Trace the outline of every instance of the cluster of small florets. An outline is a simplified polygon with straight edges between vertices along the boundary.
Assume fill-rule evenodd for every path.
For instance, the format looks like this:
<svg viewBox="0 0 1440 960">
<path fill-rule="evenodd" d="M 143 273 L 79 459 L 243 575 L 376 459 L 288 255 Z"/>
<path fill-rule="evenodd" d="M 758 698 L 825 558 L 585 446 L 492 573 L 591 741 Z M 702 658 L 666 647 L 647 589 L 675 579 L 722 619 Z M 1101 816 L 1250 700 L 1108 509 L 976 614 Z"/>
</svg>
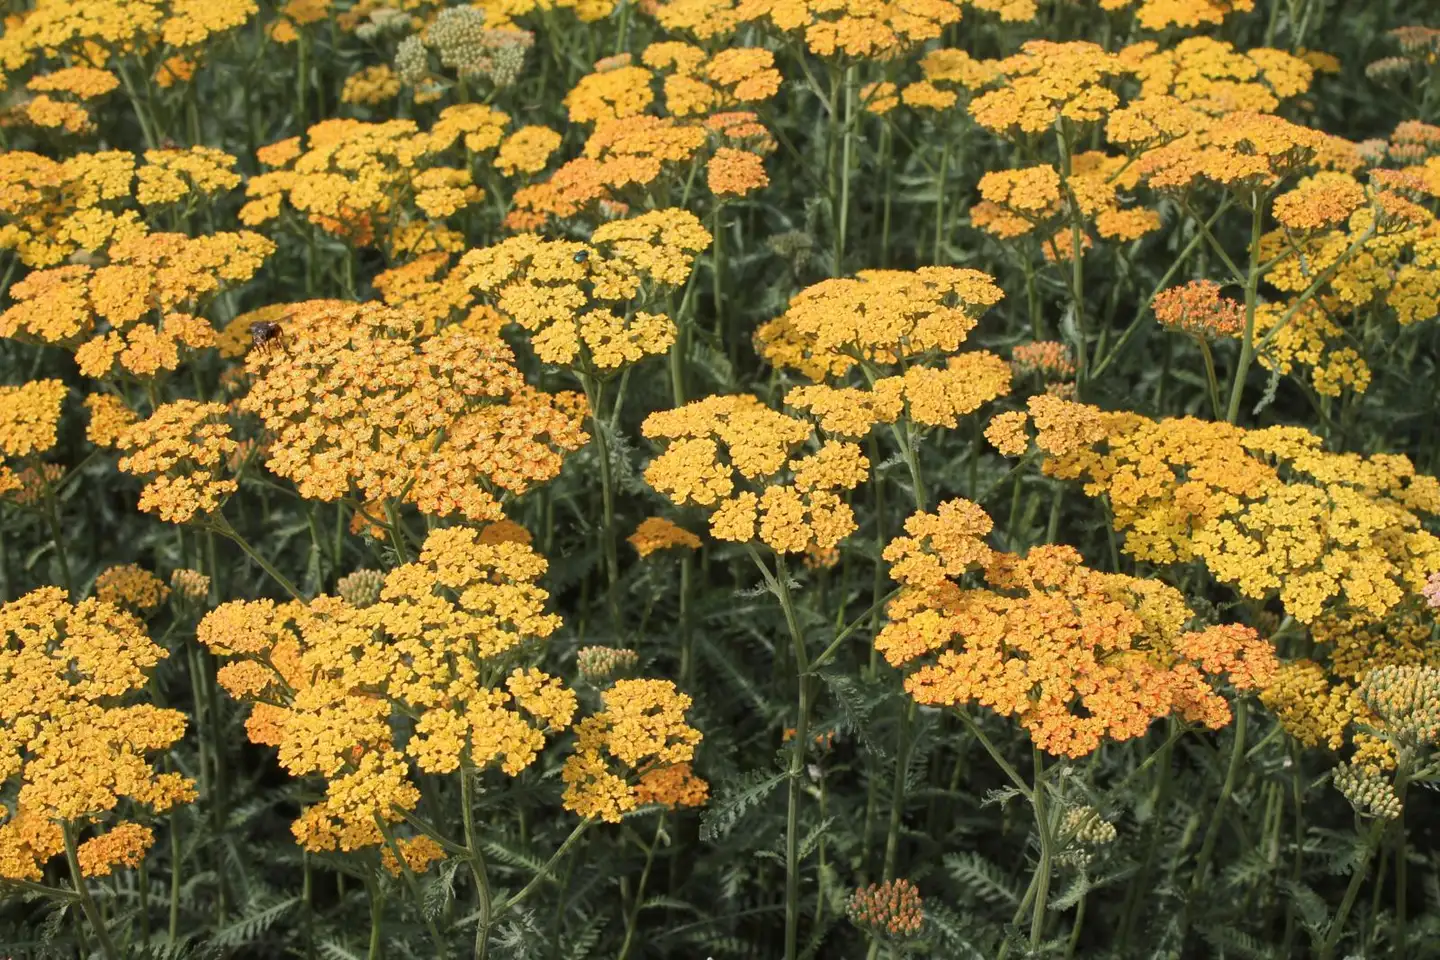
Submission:
<svg viewBox="0 0 1440 960">
<path fill-rule="evenodd" d="M 912 938 L 919 934 L 924 922 L 923 903 L 918 890 L 913 883 L 904 878 L 866 886 L 854 891 L 846 901 L 846 913 L 851 922 L 867 932 L 884 937 L 902 940 Z"/>
</svg>

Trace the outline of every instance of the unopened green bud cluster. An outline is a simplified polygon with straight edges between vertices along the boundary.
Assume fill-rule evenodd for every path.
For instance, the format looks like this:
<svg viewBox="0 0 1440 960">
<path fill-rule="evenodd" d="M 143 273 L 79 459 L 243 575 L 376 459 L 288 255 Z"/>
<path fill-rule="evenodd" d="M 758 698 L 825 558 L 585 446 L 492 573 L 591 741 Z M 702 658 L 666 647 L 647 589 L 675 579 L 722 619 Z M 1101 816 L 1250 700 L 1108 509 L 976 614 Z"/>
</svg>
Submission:
<svg viewBox="0 0 1440 960">
<path fill-rule="evenodd" d="M 352 573 L 337 580 L 337 590 L 342 599 L 350 606 L 359 609 L 369 607 L 378 601 L 384 584 L 384 576 L 380 571 L 364 569 Z"/>
<path fill-rule="evenodd" d="M 581 677 L 588 682 L 598 685 L 632 672 L 638 665 L 638 654 L 633 650 L 596 646 L 581 648 L 577 654 L 578 666 Z"/>
<path fill-rule="evenodd" d="M 1378 770 L 1358 764 L 1342 763 L 1336 767 L 1333 776 L 1335 785 L 1360 815 L 1394 820 L 1400 816 L 1402 804 L 1389 780 Z"/>
</svg>

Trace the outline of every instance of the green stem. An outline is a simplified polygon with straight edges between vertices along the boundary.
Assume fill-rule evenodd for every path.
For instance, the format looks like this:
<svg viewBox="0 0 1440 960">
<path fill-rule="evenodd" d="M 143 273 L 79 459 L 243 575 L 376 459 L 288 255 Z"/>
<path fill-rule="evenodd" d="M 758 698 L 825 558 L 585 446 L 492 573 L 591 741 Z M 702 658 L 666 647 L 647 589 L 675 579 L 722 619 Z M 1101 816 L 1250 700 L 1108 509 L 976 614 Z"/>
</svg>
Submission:
<svg viewBox="0 0 1440 960">
<path fill-rule="evenodd" d="M 1191 879 L 1188 896 L 1180 919 L 1180 938 L 1182 943 L 1188 928 L 1194 902 L 1199 894 L 1208 873 L 1226 812 L 1245 758 L 1248 709 L 1242 699 L 1235 703 L 1235 731 L 1226 775 L 1211 815 Z"/>
<path fill-rule="evenodd" d="M 845 106 L 839 189 L 839 202 L 834 252 L 834 276 L 844 276 L 844 263 L 847 239 L 850 198 L 850 184 L 855 135 L 854 115 L 856 95 L 856 66 L 852 64 L 846 67 L 844 78 Z"/>
<path fill-rule="evenodd" d="M 1250 256 L 1245 284 L 1245 324 L 1242 337 L 1241 352 L 1232 385 L 1226 419 L 1231 424 L 1237 423 L 1247 374 L 1255 354 L 1254 337 L 1261 264 L 1259 250 L 1263 225 L 1263 204 L 1257 195 L 1252 213 Z"/>
<path fill-rule="evenodd" d="M 1378 817 L 1372 824 L 1365 838 L 1365 845 L 1359 862 L 1355 864 L 1342 901 L 1328 928 L 1325 938 L 1319 950 L 1319 960 L 1332 960 L 1344 929 L 1348 916 L 1369 873 L 1369 865 L 1382 839 L 1389 821 Z"/>
<path fill-rule="evenodd" d="M 614 485 L 610 460 L 610 449 L 600 410 L 602 396 L 600 384 L 590 374 L 581 374 L 579 378 L 587 398 L 599 467 L 602 491 L 602 545 L 608 585 L 607 597 L 613 635 L 618 639 L 620 628 L 620 617 L 617 592 L 619 577 L 618 555 L 614 527 Z"/>
<path fill-rule="evenodd" d="M 617 960 L 628 960 L 637 926 L 638 915 L 642 906 L 645 889 L 652 869 L 654 853 L 662 834 L 665 816 L 662 812 L 657 818 L 655 834 L 646 850 L 646 857 L 633 902 L 626 916 L 626 934 Z"/>
<path fill-rule="evenodd" d="M 1202 335 L 1195 338 L 1200 347 L 1205 366 L 1208 390 L 1213 416 L 1217 421 L 1223 417 L 1221 405 L 1219 385 L 1212 351 L 1208 342 Z"/>
<path fill-rule="evenodd" d="M 295 599 L 303 603 L 304 598 L 293 582 L 278 570 L 251 546 L 247 540 L 233 528 L 223 515 L 217 512 L 211 515 L 212 529 L 231 540 L 249 557 L 277 582 L 281 587 Z"/>
<path fill-rule="evenodd" d="M 475 770 L 467 763 L 463 763 L 460 770 L 462 815 L 467 859 L 476 887 L 478 917 L 474 945 L 474 957 L 478 960 L 484 960 L 488 952 L 489 934 L 493 920 L 492 906 L 487 867 L 477 842 L 473 811 L 472 783 Z"/>
<path fill-rule="evenodd" d="M 1043 775 L 1043 755 L 1038 747 L 1033 747 L 1034 783 L 1031 799 L 1040 840 L 1041 856 L 1037 871 L 1038 879 L 1031 917 L 1030 944 L 1032 951 L 1038 949 L 1043 937 L 1051 878 L 1053 851 L 1053 840 L 1049 813 L 1045 804 L 1046 788 L 1042 781 Z"/>
<path fill-rule="evenodd" d="M 992 759 L 1020 793 L 1033 804 L 1031 787 L 1018 772 L 1004 757 L 985 733 L 963 708 L 956 708 L 956 714 L 972 735 L 974 735 Z"/>
<path fill-rule="evenodd" d="M 785 960 L 796 960 L 798 953 L 798 936 L 800 913 L 800 850 L 799 813 L 811 704 L 809 669 L 804 635 L 797 618 L 789 585 L 789 573 L 783 554 L 776 554 L 776 570 L 773 574 L 753 546 L 748 546 L 749 552 L 771 591 L 779 600 L 791 638 L 796 668 L 798 695 L 796 724 L 790 752 L 786 826 Z"/>
<path fill-rule="evenodd" d="M 580 838 L 594 821 L 586 818 L 578 824 L 564 842 L 524 888 L 504 902 L 494 913 L 497 918 L 527 898 L 549 875 L 555 865 Z"/>
<path fill-rule="evenodd" d="M 76 831 L 74 825 L 69 822 L 62 824 L 62 835 L 68 868 L 83 910 L 100 943 L 102 951 L 108 960 L 118 960 L 120 955 L 96 904 L 91 895 L 87 884 L 81 872 L 76 851 Z"/>
<path fill-rule="evenodd" d="M 66 593 L 73 599 L 73 584 L 71 570 L 65 545 L 65 540 L 60 520 L 58 502 L 53 488 L 42 467 L 38 471 L 42 479 L 44 490 L 45 513 L 47 524 L 50 529 Z"/>
<path fill-rule="evenodd" d="M 383 921 L 383 897 L 378 885 L 373 877 L 367 875 L 365 880 L 370 906 L 370 930 L 367 953 L 367 960 L 378 960 L 383 954 L 381 936 Z"/>
</svg>

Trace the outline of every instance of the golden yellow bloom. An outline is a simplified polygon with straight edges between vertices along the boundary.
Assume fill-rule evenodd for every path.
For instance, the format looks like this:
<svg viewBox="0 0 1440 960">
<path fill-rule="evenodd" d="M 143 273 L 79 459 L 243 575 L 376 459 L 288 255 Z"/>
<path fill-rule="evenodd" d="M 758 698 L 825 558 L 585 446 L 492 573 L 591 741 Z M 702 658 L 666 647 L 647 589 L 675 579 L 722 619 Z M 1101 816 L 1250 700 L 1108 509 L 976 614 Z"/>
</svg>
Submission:
<svg viewBox="0 0 1440 960">
<path fill-rule="evenodd" d="M 396 844 L 408 870 L 415 875 L 426 872 L 431 864 L 445 859 L 447 855 L 444 849 L 434 840 L 428 836 L 421 835 L 413 837 L 397 839 Z M 393 876 L 399 876 L 402 872 L 402 868 L 393 851 L 387 845 L 381 851 L 381 866 Z"/>
<path fill-rule="evenodd" d="M 859 362 L 890 364 L 917 359 L 929 353 L 953 353 L 966 338 L 981 314 L 1004 296 L 988 275 L 968 268 L 923 267 L 915 271 L 865 270 L 851 278 L 822 281 L 796 294 L 784 315 L 761 326 L 755 335 L 762 357 L 776 366 L 791 367 L 816 380 L 848 371 Z"/>
<path fill-rule="evenodd" d="M 112 394 L 92 393 L 85 398 L 85 405 L 90 414 L 90 421 L 87 427 L 87 439 L 98 447 L 111 448 L 116 446 L 120 437 L 125 430 L 137 421 L 138 415 L 127 407 L 121 398 Z"/>
<path fill-rule="evenodd" d="M 135 196 L 140 203 L 147 205 L 175 203 L 193 196 L 203 197 L 222 190 L 229 190 L 240 183 L 241 177 L 233 171 L 237 159 L 217 149 L 196 145 L 187 149 L 151 150 L 144 154 L 145 163 L 139 168 Z"/>
<path fill-rule="evenodd" d="M 382 64 L 367 67 L 346 78 L 341 95 L 341 102 L 375 106 L 394 98 L 400 93 L 402 83 L 390 65 Z"/>
<path fill-rule="evenodd" d="M 50 450 L 55 444 L 62 403 L 68 391 L 62 381 L 51 379 L 30 382 L 17 386 L 0 386 L 0 453 L 14 457 L 23 457 Z"/>
<path fill-rule="evenodd" d="M 126 564 L 109 567 L 98 575 L 94 585 L 95 596 L 101 601 L 142 614 L 152 612 L 164 602 L 170 593 L 169 588 L 154 574 L 134 564 Z"/>
<path fill-rule="evenodd" d="M 712 396 L 677 409 L 651 414 L 641 426 L 645 437 L 672 441 L 645 471 L 646 482 L 678 505 L 696 504 L 715 508 L 709 525 L 716 539 L 745 542 L 756 538 L 781 553 L 802 553 L 813 546 L 831 548 L 857 527 L 851 508 L 836 493 L 854 488 L 868 476 L 869 462 L 855 443 L 825 441 L 813 455 L 792 457 L 813 434 L 808 424 L 768 409 L 752 396 Z M 747 481 L 762 489 L 760 493 L 738 488 Z"/>
<path fill-rule="evenodd" d="M 985 430 L 985 438 L 1003 455 L 1009 457 L 1021 456 L 1028 450 L 1030 439 L 1027 432 L 1028 417 L 1024 412 L 1010 411 L 998 414 L 992 418 Z"/>
<path fill-rule="evenodd" d="M 0 675 L 6 695 L 0 697 L 0 779 L 16 786 L 17 810 L 0 828 L 0 875 L 18 879 L 39 879 L 44 862 L 59 852 L 60 822 L 76 826 L 104 821 L 123 797 L 160 813 L 195 796 L 193 782 L 176 774 L 156 773 L 144 754 L 167 749 L 183 735 L 186 723 L 182 713 L 142 704 L 124 705 L 122 698 L 145 685 L 148 673 L 167 652 L 152 642 L 135 616 L 94 598 L 71 605 L 61 589 L 46 586 L 0 608 Z M 130 862 L 144 849 L 133 829 L 121 824 L 114 840 L 96 843 L 88 858 L 97 871 L 102 863 Z"/>
<path fill-rule="evenodd" d="M 223 404 L 180 400 L 159 407 L 150 417 L 127 428 L 118 439 L 118 446 L 128 454 L 119 460 L 119 470 L 148 478 L 139 501 L 140 510 L 157 513 L 163 521 L 178 523 L 188 522 L 198 513 L 215 513 L 238 487 L 234 479 L 221 479 L 228 455 L 239 447 L 225 418 L 229 409 Z"/>
<path fill-rule="evenodd" d="M 319 774 L 328 780 L 325 800 L 304 810 L 292 829 L 301 843 L 311 850 L 376 846 L 383 841 L 373 818 L 398 821 L 394 806 L 413 810 L 419 794 L 409 779 L 409 763 L 434 774 L 496 765 L 513 777 L 532 763 L 549 734 L 568 728 L 577 706 L 575 694 L 554 678 L 526 667 L 537 646 L 560 626 L 559 618 L 543 612 L 549 595 L 535 583 L 546 570 L 545 560 L 525 545 L 513 542 L 485 543 L 476 530 L 458 527 L 437 529 L 428 536 L 417 560 L 389 572 L 378 601 L 359 608 L 335 597 L 318 597 L 307 604 L 233 601 L 216 608 L 200 623 L 196 637 L 218 655 L 232 658 L 218 677 L 232 694 L 255 703 L 248 726 L 252 741 L 277 745 L 281 765 L 293 775 Z M 389 720 L 396 713 L 416 718 L 402 754 Z"/>
<path fill-rule="evenodd" d="M 619 822 L 622 814 L 642 803 L 636 781 L 655 776 L 661 769 L 690 762 L 702 734 L 685 722 L 685 712 L 691 705 L 691 698 L 678 692 L 672 682 L 659 680 L 619 680 L 602 694 L 604 709 L 581 720 L 576 726 L 576 751 L 565 763 L 561 776 L 565 783 L 564 806 L 583 817 Z M 675 802 L 674 788 L 684 786 L 671 780 L 666 798 L 655 796 L 662 782 L 651 778 L 646 795 L 654 802 Z M 696 786 L 683 787 L 693 797 Z"/>
<path fill-rule="evenodd" d="M 120 79 L 109 71 L 92 67 L 76 66 L 59 69 L 33 77 L 26 83 L 29 90 L 37 92 L 64 92 L 83 100 L 95 99 L 113 91 L 120 86 Z"/>
<path fill-rule="evenodd" d="M 495 158 L 495 167 L 507 176 L 514 176 L 518 173 L 534 174 L 544 169 L 550 158 L 559 147 L 562 141 L 561 135 L 547 126 L 529 125 L 518 129 L 507 137 L 500 145 Z"/>
</svg>

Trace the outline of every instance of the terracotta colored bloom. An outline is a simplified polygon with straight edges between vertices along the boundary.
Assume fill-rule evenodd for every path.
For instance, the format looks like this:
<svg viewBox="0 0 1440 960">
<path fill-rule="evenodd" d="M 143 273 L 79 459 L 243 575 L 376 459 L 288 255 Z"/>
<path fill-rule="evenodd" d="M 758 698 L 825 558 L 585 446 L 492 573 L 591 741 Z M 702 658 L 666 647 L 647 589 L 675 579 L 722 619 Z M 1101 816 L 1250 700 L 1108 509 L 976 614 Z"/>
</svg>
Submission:
<svg viewBox="0 0 1440 960">
<path fill-rule="evenodd" d="M 905 939 L 918 935 L 924 923 L 923 904 L 917 888 L 908 879 L 898 879 L 857 889 L 846 901 L 846 913 L 851 922 L 861 929 L 888 939 Z"/>
<path fill-rule="evenodd" d="M 1220 284 L 1210 280 L 1195 280 L 1181 286 L 1169 288 L 1156 295 L 1151 305 L 1158 321 L 1168 328 L 1206 339 L 1219 339 L 1238 336 L 1245 327 L 1245 307 L 1235 300 L 1220 295 Z"/>
<path fill-rule="evenodd" d="M 742 196 L 768 185 L 770 180 L 764 169 L 762 158 L 754 153 L 723 146 L 716 151 L 707 164 L 707 182 L 712 192 L 718 196 L 732 195 Z"/>
<path fill-rule="evenodd" d="M 1178 591 L 1160 582 L 1088 570 L 1072 547 L 1052 545 L 1035 548 L 1025 557 L 993 552 L 981 540 L 989 528 L 988 519 L 966 500 L 943 505 L 938 515 L 917 514 L 907 526 L 908 536 L 892 541 L 883 554 L 906 589 L 889 605 L 890 621 L 876 638 L 876 647 L 892 665 L 907 667 L 906 689 L 919 703 L 958 706 L 974 703 L 1016 718 L 1042 750 L 1073 758 L 1091 753 L 1104 739 L 1125 740 L 1143 735 L 1154 720 L 1174 712 L 1215 729 L 1230 722 L 1230 706 L 1213 690 L 1207 677 L 1223 673 L 1234 688 L 1246 689 L 1267 683 L 1275 667 L 1274 651 L 1249 628 L 1231 627 L 1187 635 L 1184 627 L 1194 617 Z M 987 587 L 966 589 L 958 581 L 968 571 L 979 567 Z"/>
<path fill-rule="evenodd" d="M 461 515 L 472 520 L 498 520 L 503 516 L 498 499 L 503 490 L 520 493 L 557 475 L 564 455 L 582 446 L 587 437 L 579 425 L 578 397 L 540 392 L 525 383 L 505 345 L 452 326 L 426 338 L 415 315 L 380 305 L 315 301 L 297 305 L 286 323 L 287 349 L 251 354 L 249 365 L 255 379 L 240 408 L 257 414 L 273 434 L 266 461 L 270 470 L 295 482 L 303 498 L 337 500 L 357 488 L 365 501 L 404 500 L 435 516 Z"/>
<path fill-rule="evenodd" d="M 679 547 L 694 550 L 701 546 L 701 540 L 689 531 L 664 518 L 652 517 L 643 521 L 628 539 L 642 558 L 664 549 Z"/>
</svg>

